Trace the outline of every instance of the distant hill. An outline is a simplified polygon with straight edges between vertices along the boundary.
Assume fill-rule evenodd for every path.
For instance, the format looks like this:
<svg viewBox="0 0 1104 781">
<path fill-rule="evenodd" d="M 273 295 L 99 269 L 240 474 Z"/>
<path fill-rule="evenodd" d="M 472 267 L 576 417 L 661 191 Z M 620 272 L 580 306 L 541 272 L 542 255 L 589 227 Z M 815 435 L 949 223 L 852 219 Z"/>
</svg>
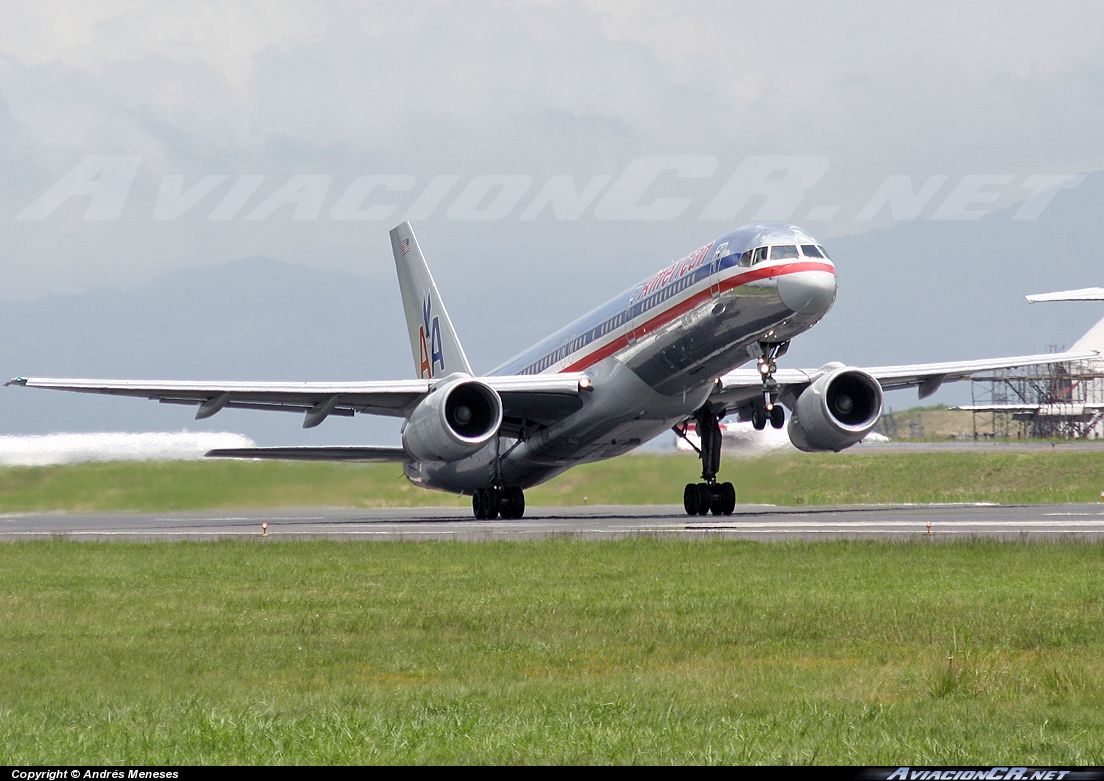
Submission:
<svg viewBox="0 0 1104 781">
<path fill-rule="evenodd" d="M 317 271 L 267 258 L 250 258 L 210 267 L 178 272 L 135 291 L 104 290 L 0 306 L 0 370 L 4 379 L 19 374 L 132 378 L 274 380 L 348 380 L 413 376 L 409 348 L 397 287 L 386 289 L 350 274 Z M 127 431 L 188 429 L 195 430 L 239 430 L 260 441 L 286 441 L 289 435 L 302 439 L 299 416 L 228 410 L 210 421 L 194 422 L 191 409 L 138 401 L 7 388 L 0 395 L 0 433 L 46 433 L 52 431 Z M 307 436 L 326 441 L 364 437 L 363 425 L 320 427 L 325 436 Z"/>
</svg>

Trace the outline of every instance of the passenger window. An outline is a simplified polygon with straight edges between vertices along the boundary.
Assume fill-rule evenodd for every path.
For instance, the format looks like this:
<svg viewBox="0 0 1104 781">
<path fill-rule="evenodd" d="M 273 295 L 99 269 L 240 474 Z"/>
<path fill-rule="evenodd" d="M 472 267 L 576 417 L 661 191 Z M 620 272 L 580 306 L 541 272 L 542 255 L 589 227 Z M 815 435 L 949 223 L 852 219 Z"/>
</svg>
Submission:
<svg viewBox="0 0 1104 781">
<path fill-rule="evenodd" d="M 747 250 L 741 255 L 739 260 L 738 265 L 742 267 L 749 267 L 751 263 L 752 250 Z"/>
<path fill-rule="evenodd" d="M 752 264 L 754 265 L 766 260 L 767 254 L 767 247 L 760 247 L 755 249 L 752 260 Z"/>
<path fill-rule="evenodd" d="M 802 254 L 807 257 L 822 258 L 823 256 L 815 245 L 801 245 Z"/>
<path fill-rule="evenodd" d="M 771 260 L 787 259 L 799 257 L 796 245 L 776 245 L 771 248 L 770 256 Z"/>
</svg>

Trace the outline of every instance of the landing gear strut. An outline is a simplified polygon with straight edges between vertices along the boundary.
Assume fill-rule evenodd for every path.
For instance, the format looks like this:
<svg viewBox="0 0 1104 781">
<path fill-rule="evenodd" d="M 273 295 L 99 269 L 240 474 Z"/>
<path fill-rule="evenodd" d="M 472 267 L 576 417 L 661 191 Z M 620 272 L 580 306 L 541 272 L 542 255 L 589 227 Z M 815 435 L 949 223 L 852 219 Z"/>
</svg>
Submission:
<svg viewBox="0 0 1104 781">
<path fill-rule="evenodd" d="M 701 443 L 698 453 L 703 465 L 702 483 L 686 485 L 684 492 L 684 508 L 689 515 L 705 515 L 711 512 L 715 515 L 731 515 L 735 508 L 736 502 L 735 489 L 731 483 L 717 483 L 716 476 L 720 465 L 721 445 L 720 418 L 708 405 L 695 413 L 695 424 Z M 680 436 L 685 437 L 685 429 L 676 426 L 674 430 Z"/>
<path fill-rule="evenodd" d="M 773 428 L 780 429 L 784 426 L 785 412 L 777 402 L 778 396 L 778 384 L 773 375 L 777 369 L 776 360 L 788 350 L 789 341 L 778 343 L 759 342 L 749 348 L 749 352 L 756 358 L 763 385 L 763 399 L 761 405 L 756 404 L 752 412 L 752 422 L 754 430 L 763 430 L 769 420 Z"/>
<path fill-rule="evenodd" d="M 498 488 L 493 487 L 477 489 L 473 492 L 472 499 L 473 512 L 476 520 L 494 520 L 500 516 L 504 519 L 519 519 L 523 516 L 525 508 L 525 500 L 523 490 L 517 487 L 509 488 Z"/>
</svg>

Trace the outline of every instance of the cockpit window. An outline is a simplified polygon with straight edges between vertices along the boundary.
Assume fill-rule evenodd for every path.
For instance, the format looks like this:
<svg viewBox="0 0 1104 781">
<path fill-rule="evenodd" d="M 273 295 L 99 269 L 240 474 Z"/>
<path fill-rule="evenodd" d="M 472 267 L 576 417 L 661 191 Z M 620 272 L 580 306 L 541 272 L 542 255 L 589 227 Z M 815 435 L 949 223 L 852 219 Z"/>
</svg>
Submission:
<svg viewBox="0 0 1104 781">
<path fill-rule="evenodd" d="M 831 259 L 829 255 L 826 251 L 821 245 L 817 245 L 817 247 L 821 253 L 824 258 L 829 259 Z"/>
<path fill-rule="evenodd" d="M 767 256 L 767 247 L 760 247 L 755 249 L 752 259 L 752 266 L 766 260 Z"/>
<path fill-rule="evenodd" d="M 814 245 L 801 245 L 802 254 L 808 257 L 820 258 L 824 257 L 818 248 Z"/>
<path fill-rule="evenodd" d="M 772 247 L 771 246 L 770 259 L 773 260 L 786 259 L 798 257 L 798 251 L 796 245 L 777 245 Z"/>
<path fill-rule="evenodd" d="M 741 255 L 739 260 L 738 265 L 742 267 L 749 267 L 751 264 L 752 250 L 747 250 Z"/>
</svg>

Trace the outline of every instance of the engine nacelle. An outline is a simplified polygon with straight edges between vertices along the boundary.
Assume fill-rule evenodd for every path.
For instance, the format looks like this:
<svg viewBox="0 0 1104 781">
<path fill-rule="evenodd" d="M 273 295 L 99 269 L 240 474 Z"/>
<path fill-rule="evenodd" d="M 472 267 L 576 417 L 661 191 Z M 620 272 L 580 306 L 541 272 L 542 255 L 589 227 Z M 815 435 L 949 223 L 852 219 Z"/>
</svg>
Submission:
<svg viewBox="0 0 1104 781">
<path fill-rule="evenodd" d="M 857 443 L 875 427 L 882 412 L 883 394 L 880 384 L 870 375 L 858 369 L 839 366 L 818 379 L 802 392 L 794 405 L 788 428 L 789 437 L 794 446 L 805 452 L 840 451 Z"/>
<path fill-rule="evenodd" d="M 412 458 L 419 461 L 453 461 L 475 453 L 495 436 L 502 422 L 503 412 L 501 398 L 495 390 L 484 383 L 464 375 L 458 375 L 455 379 L 447 378 L 441 383 L 417 406 L 405 425 L 402 434 L 402 446 Z"/>
</svg>

